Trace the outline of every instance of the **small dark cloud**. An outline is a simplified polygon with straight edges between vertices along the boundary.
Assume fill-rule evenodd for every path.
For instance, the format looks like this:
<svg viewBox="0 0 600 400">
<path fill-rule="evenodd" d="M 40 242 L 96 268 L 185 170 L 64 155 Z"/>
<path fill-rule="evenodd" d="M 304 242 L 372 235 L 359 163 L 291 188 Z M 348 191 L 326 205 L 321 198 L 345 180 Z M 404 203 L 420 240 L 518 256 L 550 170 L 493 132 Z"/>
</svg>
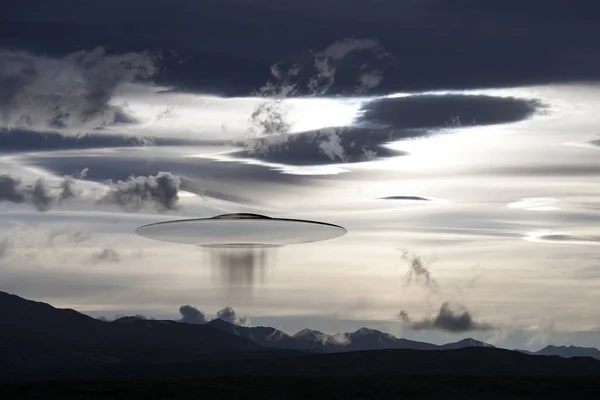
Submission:
<svg viewBox="0 0 600 400">
<path fill-rule="evenodd" d="M 236 325 L 245 326 L 250 324 L 250 321 L 248 317 L 239 317 L 233 308 L 228 306 L 222 309 L 217 312 L 217 318 Z"/>
<path fill-rule="evenodd" d="M 550 235 L 545 235 L 541 237 L 545 240 L 551 241 L 564 242 L 585 241 L 596 242 L 600 243 L 600 237 L 596 236 L 581 236 L 562 234 L 548 234 Z"/>
<path fill-rule="evenodd" d="M 405 277 L 407 285 L 410 285 L 414 282 L 419 283 L 432 290 L 437 290 L 438 285 L 430 270 L 430 262 L 425 261 L 422 257 L 410 253 L 406 250 L 403 249 L 401 259 L 406 262 L 408 271 L 406 273 Z"/>
<path fill-rule="evenodd" d="M 380 198 L 378 199 L 382 200 L 389 200 L 408 201 L 425 201 L 423 202 L 431 201 L 431 199 L 426 198 L 418 196 L 389 196 Z"/>
<path fill-rule="evenodd" d="M 98 262 L 114 263 L 118 263 L 122 260 L 120 255 L 116 250 L 112 249 L 106 248 L 92 255 L 92 257 L 93 261 Z"/>
<path fill-rule="evenodd" d="M 590 143 L 590 144 L 597 147 L 600 147 L 600 139 L 596 139 L 588 142 Z"/>
<path fill-rule="evenodd" d="M 473 331 L 489 331 L 495 329 L 492 325 L 476 321 L 470 312 L 460 305 L 456 306 L 454 311 L 452 306 L 448 301 L 442 304 L 437 315 L 432 318 L 425 318 L 421 320 L 411 320 L 409 316 L 405 311 L 401 311 L 399 316 L 408 327 L 413 330 L 435 330 L 453 333 L 461 333 Z"/>
<path fill-rule="evenodd" d="M 54 201 L 54 197 L 51 192 L 49 187 L 46 182 L 42 179 L 37 179 L 32 189 L 31 194 L 31 199 L 34 206 L 40 211 L 46 211 L 50 209 Z M 61 194 L 61 198 L 63 197 Z"/>
<path fill-rule="evenodd" d="M 9 175 L 0 175 L 0 201 L 6 201 L 14 203 L 21 203 L 25 202 L 26 198 L 24 192 L 20 189 L 21 181 L 18 179 Z"/>
<path fill-rule="evenodd" d="M 401 321 L 406 322 L 410 322 L 410 317 L 408 312 L 404 310 L 402 310 L 398 313 L 398 317 Z"/>
<path fill-rule="evenodd" d="M 208 322 L 206 315 L 201 311 L 194 307 L 189 305 L 184 305 L 180 307 L 179 311 L 181 315 L 179 322 L 191 324 L 196 324 L 200 325 Z"/>
<path fill-rule="evenodd" d="M 179 198 L 178 194 L 180 186 L 180 178 L 167 172 L 160 172 L 155 176 L 132 176 L 128 179 L 124 181 L 120 180 L 116 182 L 110 181 L 106 182 L 109 188 L 107 193 L 98 201 L 101 204 L 114 204 L 126 209 L 132 209 L 137 210 L 142 208 L 149 204 L 153 204 L 164 210 L 170 210 L 175 209 Z"/>
<path fill-rule="evenodd" d="M 547 234 L 536 236 L 531 236 L 528 238 L 534 238 L 540 241 L 577 244 L 581 243 L 590 244 L 600 244 L 600 236 L 585 235 L 581 235 L 561 234 L 557 233 L 555 234 Z"/>
</svg>

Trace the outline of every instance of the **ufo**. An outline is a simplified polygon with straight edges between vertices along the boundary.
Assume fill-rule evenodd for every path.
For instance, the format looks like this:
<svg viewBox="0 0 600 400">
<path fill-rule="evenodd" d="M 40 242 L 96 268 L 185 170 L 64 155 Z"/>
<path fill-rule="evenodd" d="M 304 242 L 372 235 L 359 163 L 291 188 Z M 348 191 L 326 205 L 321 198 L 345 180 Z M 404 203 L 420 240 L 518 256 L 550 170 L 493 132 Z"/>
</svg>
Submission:
<svg viewBox="0 0 600 400">
<path fill-rule="evenodd" d="M 205 248 L 221 249 L 232 248 L 246 249 L 261 248 L 266 249 L 296 244 L 311 243 L 337 238 L 347 233 L 346 229 L 340 226 L 323 222 L 295 219 L 273 218 L 264 215 L 245 213 L 237 213 L 220 215 L 208 218 L 176 220 L 151 224 L 140 227 L 134 232 L 143 237 L 166 242 L 193 245 Z"/>
</svg>

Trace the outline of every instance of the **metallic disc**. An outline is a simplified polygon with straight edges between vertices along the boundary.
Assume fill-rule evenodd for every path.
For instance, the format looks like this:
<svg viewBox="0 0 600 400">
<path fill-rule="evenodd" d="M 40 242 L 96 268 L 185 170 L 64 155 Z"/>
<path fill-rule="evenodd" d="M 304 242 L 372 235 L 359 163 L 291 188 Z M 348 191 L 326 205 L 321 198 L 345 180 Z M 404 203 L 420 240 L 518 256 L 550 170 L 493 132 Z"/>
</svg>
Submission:
<svg viewBox="0 0 600 400">
<path fill-rule="evenodd" d="M 158 223 L 142 226 L 135 231 L 139 235 L 151 239 L 174 243 L 187 244 L 211 248 L 262 248 L 277 247 L 295 244 L 316 242 L 335 238 L 343 235 L 347 232 L 345 228 L 336 225 L 314 221 L 276 218 L 255 214 L 227 214 L 209 218 L 178 220 Z"/>
</svg>

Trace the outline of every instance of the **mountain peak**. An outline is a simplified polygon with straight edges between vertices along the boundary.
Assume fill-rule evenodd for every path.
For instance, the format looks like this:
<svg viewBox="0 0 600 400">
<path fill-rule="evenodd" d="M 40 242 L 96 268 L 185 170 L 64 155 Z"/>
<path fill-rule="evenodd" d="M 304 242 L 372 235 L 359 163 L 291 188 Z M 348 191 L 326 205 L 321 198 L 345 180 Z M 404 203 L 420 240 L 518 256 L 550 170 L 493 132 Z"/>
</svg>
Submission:
<svg viewBox="0 0 600 400">
<path fill-rule="evenodd" d="M 298 338 L 310 336 L 329 336 L 319 331 L 310 329 L 309 328 L 305 328 L 293 335 L 291 336 Z"/>
<path fill-rule="evenodd" d="M 353 337 L 357 337 L 369 335 L 378 334 L 383 334 L 380 331 L 372 329 L 366 327 L 362 327 L 350 335 Z"/>
<path fill-rule="evenodd" d="M 494 348 L 495 346 L 489 344 L 472 338 L 466 338 L 459 341 L 445 344 L 439 347 L 445 350 L 460 349 L 470 347 L 485 347 Z"/>
</svg>

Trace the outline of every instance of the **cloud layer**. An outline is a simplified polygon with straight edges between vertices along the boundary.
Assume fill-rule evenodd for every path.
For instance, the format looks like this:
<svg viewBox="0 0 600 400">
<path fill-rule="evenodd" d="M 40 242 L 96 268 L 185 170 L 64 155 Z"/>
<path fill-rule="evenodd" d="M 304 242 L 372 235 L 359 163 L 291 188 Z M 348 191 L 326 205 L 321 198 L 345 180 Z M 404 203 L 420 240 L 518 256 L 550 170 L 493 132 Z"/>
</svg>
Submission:
<svg viewBox="0 0 600 400">
<path fill-rule="evenodd" d="M 124 8 L 122 0 L 106 0 L 99 4 L 74 0 L 55 0 L 50 7 L 42 0 L 23 0 L 10 5 L 0 17 L 6 32 L 20 32 L 6 39 L 17 48 L 39 48 L 41 52 L 66 54 L 81 46 L 89 48 L 99 45 L 131 51 L 163 49 L 174 52 L 165 59 L 165 73 L 159 77 L 163 83 L 175 85 L 183 89 L 239 95 L 251 93 L 266 80 L 269 66 L 278 61 L 292 59 L 299 53 L 322 48 L 345 37 L 376 38 L 393 54 L 401 58 L 384 76 L 384 82 L 375 89 L 387 93 L 410 90 L 509 86 L 557 81 L 596 79 L 600 78 L 600 55 L 596 38 L 600 36 L 600 6 L 595 0 L 579 0 L 576 7 L 565 7 L 563 0 L 512 0 L 479 2 L 471 0 L 387 1 L 358 0 L 338 1 L 276 1 L 205 0 L 201 2 L 180 0 L 175 3 L 153 0 L 143 2 L 129 1 Z M 343 71 L 338 69 L 332 93 L 354 92 L 357 74 L 342 80 Z M 269 26 L 268 30 L 247 28 L 251 26 Z"/>
</svg>

